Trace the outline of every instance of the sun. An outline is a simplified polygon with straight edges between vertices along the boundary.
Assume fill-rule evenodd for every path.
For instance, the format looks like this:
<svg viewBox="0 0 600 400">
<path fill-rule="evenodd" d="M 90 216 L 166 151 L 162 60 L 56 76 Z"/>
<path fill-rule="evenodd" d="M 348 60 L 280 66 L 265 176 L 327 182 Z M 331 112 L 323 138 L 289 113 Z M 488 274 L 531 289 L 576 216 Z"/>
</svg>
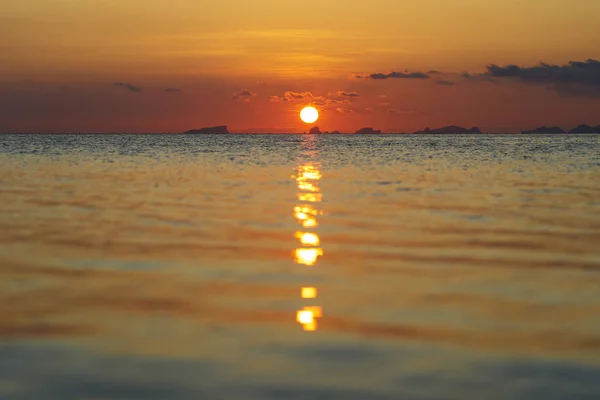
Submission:
<svg viewBox="0 0 600 400">
<path fill-rule="evenodd" d="M 319 115 L 319 114 L 318 110 L 314 107 L 310 106 L 303 108 L 301 112 L 300 113 L 300 117 L 302 121 L 308 124 L 314 123 L 318 119 Z"/>
</svg>

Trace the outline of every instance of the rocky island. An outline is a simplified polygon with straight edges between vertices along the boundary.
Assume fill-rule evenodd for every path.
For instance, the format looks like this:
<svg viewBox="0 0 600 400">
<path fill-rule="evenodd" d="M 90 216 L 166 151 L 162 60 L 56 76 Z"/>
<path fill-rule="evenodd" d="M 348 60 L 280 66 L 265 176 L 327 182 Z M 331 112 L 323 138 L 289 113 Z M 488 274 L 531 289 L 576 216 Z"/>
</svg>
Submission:
<svg viewBox="0 0 600 400">
<path fill-rule="evenodd" d="M 309 131 L 309 134 L 322 134 L 322 133 L 319 128 L 315 126 L 316 127 L 312 127 Z"/>
<path fill-rule="evenodd" d="M 374 130 L 373 128 L 369 127 L 364 127 L 366 128 L 359 129 L 359 130 L 354 133 L 357 134 L 380 134 L 383 133 L 379 130 Z"/>
<path fill-rule="evenodd" d="M 554 126 L 556 127 L 540 127 L 533 130 L 528 131 L 524 131 L 521 133 L 526 134 L 564 134 L 565 132 L 562 128 L 558 127 Z"/>
<path fill-rule="evenodd" d="M 596 133 L 596 134 L 600 133 L 600 126 L 598 126 L 594 127 L 586 124 L 583 124 L 569 131 L 568 133 L 573 134 L 585 134 Z"/>
<path fill-rule="evenodd" d="M 229 134 L 229 132 L 227 128 L 227 126 L 216 126 L 212 127 L 207 127 L 198 129 L 194 129 L 184 132 L 186 134 Z"/>
<path fill-rule="evenodd" d="M 469 129 L 458 126 L 447 126 L 441 128 L 435 129 L 431 129 L 428 127 L 421 131 L 414 132 L 414 134 L 481 134 L 479 127 L 474 127 Z"/>
</svg>

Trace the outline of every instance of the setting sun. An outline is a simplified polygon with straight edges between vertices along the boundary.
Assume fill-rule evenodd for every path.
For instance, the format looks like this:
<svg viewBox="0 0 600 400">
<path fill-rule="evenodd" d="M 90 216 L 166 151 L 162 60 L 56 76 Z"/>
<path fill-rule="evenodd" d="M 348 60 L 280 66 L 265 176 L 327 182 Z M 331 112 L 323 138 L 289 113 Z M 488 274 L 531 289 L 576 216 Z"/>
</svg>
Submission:
<svg viewBox="0 0 600 400">
<path fill-rule="evenodd" d="M 313 123 L 318 120 L 319 114 L 319 113 L 317 109 L 311 106 L 302 109 L 301 114 L 300 112 L 300 117 L 302 121 L 308 124 Z"/>
</svg>

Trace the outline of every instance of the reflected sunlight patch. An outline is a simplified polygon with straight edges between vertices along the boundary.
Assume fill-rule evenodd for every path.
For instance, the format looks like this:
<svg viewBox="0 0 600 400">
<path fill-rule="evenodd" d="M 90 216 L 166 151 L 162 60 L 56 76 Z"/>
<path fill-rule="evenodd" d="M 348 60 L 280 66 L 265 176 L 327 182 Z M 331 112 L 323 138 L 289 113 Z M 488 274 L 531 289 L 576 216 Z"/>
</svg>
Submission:
<svg viewBox="0 0 600 400">
<path fill-rule="evenodd" d="M 313 287 L 303 287 L 301 290 L 301 294 L 302 298 L 307 299 L 312 299 L 317 297 L 317 289 Z"/>
<path fill-rule="evenodd" d="M 314 306 L 312 307 L 305 307 L 301 310 L 297 311 L 297 317 L 296 319 L 298 323 L 300 323 L 305 331 L 315 331 L 317 328 L 317 323 L 316 318 L 320 318 L 322 315 L 322 308 L 318 306 Z"/>
<path fill-rule="evenodd" d="M 310 206 L 296 206 L 294 209 L 294 215 L 297 221 L 303 225 L 303 227 L 307 228 L 316 227 L 318 224 L 315 217 L 321 213 L 317 210 L 316 210 Z"/>
<path fill-rule="evenodd" d="M 314 218 L 310 218 L 303 221 L 302 222 L 303 227 L 308 228 L 310 228 L 318 226 L 318 222 Z"/>
<path fill-rule="evenodd" d="M 298 196 L 298 201 L 317 202 L 321 202 L 322 200 L 322 194 L 318 193 L 299 193 Z"/>
<path fill-rule="evenodd" d="M 296 232 L 295 237 L 300 240 L 300 241 L 303 245 L 310 246 L 317 246 L 320 244 L 320 240 L 318 235 L 314 233 L 302 232 Z"/>
<path fill-rule="evenodd" d="M 319 188 L 313 184 L 309 182 L 299 181 L 298 184 L 298 189 L 310 192 L 319 192 Z"/>
<path fill-rule="evenodd" d="M 295 259 L 296 263 L 301 264 L 308 266 L 314 266 L 316 263 L 319 257 L 323 255 L 323 250 L 319 248 L 299 248 L 295 250 Z"/>
</svg>

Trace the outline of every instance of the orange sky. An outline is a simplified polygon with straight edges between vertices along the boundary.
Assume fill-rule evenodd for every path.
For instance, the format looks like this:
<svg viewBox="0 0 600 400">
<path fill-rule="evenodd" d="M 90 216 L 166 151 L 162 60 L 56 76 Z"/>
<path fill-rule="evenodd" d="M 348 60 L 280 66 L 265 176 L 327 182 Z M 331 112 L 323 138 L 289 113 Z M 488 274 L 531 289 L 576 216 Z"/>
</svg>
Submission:
<svg viewBox="0 0 600 400">
<path fill-rule="evenodd" d="M 512 131 L 544 124 L 571 126 L 579 123 L 600 124 L 597 112 L 600 102 L 600 73 L 593 64 L 586 66 L 580 79 L 568 80 L 568 62 L 600 58 L 600 26 L 597 22 L 600 6 L 598 0 L 507 0 L 492 3 L 478 0 L 364 1 L 345 0 L 282 2 L 268 0 L 144 0 L 21 0 L 4 4 L 0 19 L 0 131 L 85 131 L 175 132 L 208 125 L 227 124 L 232 131 L 308 131 L 296 115 L 303 104 L 318 102 L 323 115 L 318 123 L 322 130 L 354 131 L 365 125 L 388 131 L 408 131 L 451 124 Z M 550 78 L 530 69 L 518 77 L 482 76 L 488 64 L 534 67 L 542 62 L 559 66 Z M 393 72 L 426 74 L 428 78 L 348 79 L 352 75 Z M 289 92 L 288 99 L 309 92 L 296 101 L 280 101 Z M 466 70 L 475 76 L 468 79 L 462 76 Z"/>
</svg>

